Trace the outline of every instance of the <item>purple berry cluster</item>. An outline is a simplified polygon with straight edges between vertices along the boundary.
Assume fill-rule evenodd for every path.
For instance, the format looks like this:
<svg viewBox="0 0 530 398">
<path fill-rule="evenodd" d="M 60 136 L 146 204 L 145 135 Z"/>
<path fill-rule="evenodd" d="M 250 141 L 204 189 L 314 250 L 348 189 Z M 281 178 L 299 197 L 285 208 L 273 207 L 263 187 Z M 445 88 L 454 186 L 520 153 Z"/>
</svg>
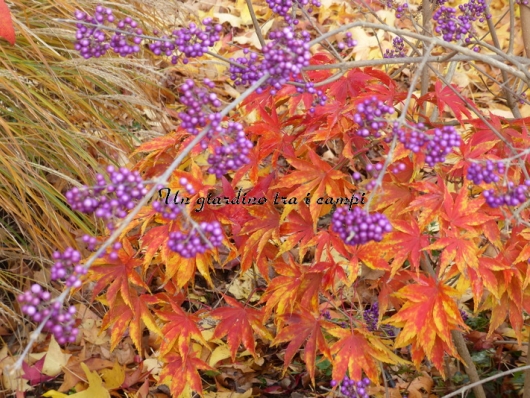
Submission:
<svg viewBox="0 0 530 398">
<path fill-rule="evenodd" d="M 368 389 L 369 384 L 370 386 L 370 381 L 367 377 L 359 381 L 352 380 L 346 375 L 340 384 L 339 392 L 340 391 L 347 398 L 369 398 Z M 333 379 L 330 384 L 334 389 L 340 383 Z"/>
<path fill-rule="evenodd" d="M 162 218 L 169 221 L 176 220 L 182 211 L 182 204 L 178 204 L 176 200 L 177 199 L 174 195 L 173 202 L 170 201 L 168 196 L 164 201 L 160 200 L 154 201 L 152 204 L 153 209 L 157 212 L 160 213 Z M 196 192 L 195 189 L 191 183 L 185 177 L 181 177 L 179 181 L 184 191 L 193 196 Z"/>
<path fill-rule="evenodd" d="M 400 19 L 403 15 L 406 10 L 408 10 L 408 3 L 399 4 L 394 0 L 382 0 L 382 4 L 388 8 L 397 10 L 396 11 L 396 18 Z"/>
<path fill-rule="evenodd" d="M 95 216 L 108 221 L 114 218 L 124 218 L 135 205 L 136 201 L 141 199 L 147 192 L 140 174 L 136 171 L 131 171 L 124 167 L 117 169 L 112 166 L 108 166 L 106 170 L 110 181 L 108 182 L 103 174 L 96 175 L 96 186 L 92 187 L 73 188 L 65 194 L 66 198 L 73 210 L 88 214 L 94 213 Z M 107 224 L 108 229 L 114 229 L 114 225 L 111 223 Z"/>
<path fill-rule="evenodd" d="M 295 10 L 296 7 L 303 8 L 301 7 L 307 6 L 310 2 L 309 0 L 267 0 L 267 3 L 270 9 L 275 13 L 284 18 L 287 23 L 297 25 L 299 21 L 288 14 L 292 14 L 291 9 Z M 311 5 L 315 7 L 320 7 L 321 3 L 317 0 L 311 0 Z M 307 11 L 310 13 L 314 10 L 310 6 Z"/>
<path fill-rule="evenodd" d="M 160 55 L 171 56 L 171 63 L 175 65 L 181 59 L 183 64 L 189 63 L 189 58 L 199 57 L 205 54 L 220 38 L 220 33 L 222 30 L 222 26 L 218 24 L 213 24 L 212 18 L 205 18 L 202 22 L 204 30 L 200 28 L 194 23 L 190 23 L 188 28 L 182 28 L 177 30 L 173 30 L 170 35 L 162 35 L 159 41 L 155 41 L 149 44 L 148 48 L 156 55 Z M 154 30 L 154 34 L 159 35 L 158 30 Z"/>
<path fill-rule="evenodd" d="M 366 323 L 368 330 L 373 332 L 379 330 L 378 326 L 379 314 L 379 306 L 377 302 L 373 303 L 369 309 L 363 311 L 363 318 Z M 388 325 L 382 325 L 381 330 L 385 332 L 389 337 L 395 337 L 396 333 L 396 329 L 392 326 Z"/>
<path fill-rule="evenodd" d="M 505 165 L 501 162 L 497 162 L 496 165 L 490 160 L 487 160 L 485 166 L 478 163 L 473 163 L 468 169 L 467 178 L 472 181 L 476 185 L 483 183 L 493 183 L 499 181 L 499 176 L 495 172 L 496 170 L 499 174 L 503 174 L 505 171 Z"/>
<path fill-rule="evenodd" d="M 296 89 L 299 94 L 308 93 L 313 95 L 313 99 L 311 107 L 309 109 L 310 114 L 315 112 L 315 107 L 319 105 L 323 105 L 327 102 L 327 97 L 322 90 L 316 89 L 314 83 L 310 82 L 304 82 L 303 79 L 297 78 L 293 80 L 304 85 L 303 87 L 297 87 Z"/>
<path fill-rule="evenodd" d="M 210 165 L 208 172 L 215 175 L 219 179 L 224 175 L 231 170 L 236 170 L 246 164 L 250 161 L 248 155 L 253 146 L 252 142 L 247 139 L 242 125 L 235 122 L 229 121 L 227 128 L 222 130 L 219 134 L 223 141 L 231 140 L 231 142 L 215 147 L 214 152 L 207 158 Z"/>
<path fill-rule="evenodd" d="M 526 193 L 529 186 L 530 188 L 530 180 L 526 180 L 524 184 L 515 186 L 514 182 L 508 182 L 507 189 L 505 193 L 500 193 L 496 194 L 493 189 L 483 191 L 483 194 L 488 205 L 493 208 L 497 208 L 504 205 L 509 206 L 518 206 L 526 201 Z"/>
<path fill-rule="evenodd" d="M 385 105 L 383 101 L 379 100 L 375 96 L 365 100 L 357 105 L 357 112 L 353 117 L 354 122 L 360 126 L 356 133 L 360 136 L 367 137 L 373 134 L 376 138 L 381 136 L 381 130 L 385 128 L 388 124 L 387 120 L 383 116 L 394 113 L 394 108 L 390 106 Z"/>
<path fill-rule="evenodd" d="M 375 331 L 378 329 L 378 325 L 379 311 L 378 303 L 376 302 L 371 305 L 369 309 L 363 311 L 363 317 L 369 331 Z"/>
<path fill-rule="evenodd" d="M 464 310 L 460 309 L 459 311 L 464 322 L 465 322 L 469 319 L 469 315 Z"/>
<path fill-rule="evenodd" d="M 261 61 L 258 57 L 258 54 L 249 50 L 246 47 L 243 51 L 245 57 L 231 58 L 229 59 L 245 67 L 244 68 L 230 64 L 229 70 L 230 78 L 236 86 L 248 87 L 255 82 L 262 76 Z"/>
<path fill-rule="evenodd" d="M 291 76 L 297 76 L 301 71 L 302 67 L 308 66 L 311 55 L 309 49 L 310 33 L 304 30 L 296 32 L 290 27 L 284 27 L 282 30 L 272 31 L 269 35 L 270 42 L 263 49 L 262 71 L 267 71 L 272 76 L 266 81 L 266 85 L 274 87 L 270 94 L 275 95 L 277 90 L 281 89 L 289 80 Z M 256 91 L 259 93 L 263 91 L 263 86 Z"/>
<path fill-rule="evenodd" d="M 449 42 L 464 39 L 466 43 L 470 43 L 472 39 L 472 22 L 479 20 L 481 22 L 491 18 L 491 14 L 486 14 L 486 0 L 469 0 L 469 2 L 459 6 L 460 15 L 456 16 L 456 9 L 448 6 L 442 6 L 434 13 L 433 18 L 437 23 L 436 32 L 442 34 L 443 39 Z"/>
<path fill-rule="evenodd" d="M 79 263 L 81 259 L 81 254 L 76 250 L 70 247 L 69 247 L 62 253 L 57 251 L 52 255 L 55 262 L 51 269 L 51 280 L 64 280 L 67 287 L 78 288 L 81 286 L 80 276 L 86 275 L 87 269 Z"/>
<path fill-rule="evenodd" d="M 138 22 L 129 17 L 117 21 L 112 9 L 97 5 L 93 17 L 79 10 L 75 12 L 75 18 L 79 21 L 77 25 L 75 48 L 84 58 L 101 57 L 110 49 L 121 56 L 138 53 L 143 39 L 143 30 L 138 27 Z M 184 64 L 188 63 L 189 58 L 201 56 L 220 39 L 221 25 L 214 25 L 212 18 L 205 18 L 203 22 L 204 30 L 191 22 L 188 28 L 176 29 L 169 35 L 165 35 L 151 42 L 147 47 L 156 55 L 171 56 L 171 63 L 176 64 L 180 58 Z M 112 28 L 117 30 L 109 37 L 107 24 L 114 24 Z M 156 29 L 153 34 L 158 35 L 159 33 Z"/>
<path fill-rule="evenodd" d="M 445 161 L 445 157 L 451 152 L 453 147 L 458 147 L 461 143 L 461 139 L 454 126 L 445 126 L 440 129 L 438 128 L 434 129 L 434 133 L 432 139 L 428 143 L 426 149 L 426 163 L 432 168 L 436 163 Z"/>
<path fill-rule="evenodd" d="M 217 108 L 221 107 L 221 102 L 217 97 L 215 93 L 211 93 L 208 89 L 213 89 L 216 85 L 207 78 L 202 81 L 207 88 L 197 86 L 190 78 L 180 88 L 182 94 L 179 100 L 188 108 L 183 112 L 178 113 L 181 120 L 181 126 L 187 130 L 190 134 L 197 135 L 199 132 L 199 128 L 203 128 L 210 122 L 212 129 L 209 136 L 211 137 L 214 131 L 219 125 L 221 120 L 219 113 L 212 113 L 210 107 Z"/>
<path fill-rule="evenodd" d="M 392 131 L 393 135 L 397 137 L 398 141 L 403 144 L 405 148 L 410 150 L 415 153 L 418 153 L 427 142 L 427 137 L 423 130 L 427 128 L 423 123 L 419 123 L 414 126 L 401 126 L 396 121 L 393 126 Z M 390 142 L 393 139 L 389 136 L 386 140 L 386 142 Z"/>
<path fill-rule="evenodd" d="M 220 222 L 214 221 L 212 222 L 200 222 L 199 227 L 206 238 L 208 242 L 204 241 L 197 230 L 193 229 L 187 234 L 179 231 L 170 233 L 169 236 L 168 245 L 170 249 L 185 258 L 192 258 L 207 251 L 210 247 L 210 243 L 214 247 L 218 247 L 221 245 L 223 238 L 223 233 Z"/>
<path fill-rule="evenodd" d="M 110 49 L 122 56 L 140 52 L 141 39 L 139 36 L 143 34 L 143 30 L 139 28 L 137 22 L 128 17 L 117 22 L 112 10 L 99 5 L 95 9 L 94 16 L 91 16 L 84 12 L 80 11 L 75 11 L 75 17 L 78 21 L 93 24 L 95 26 L 90 26 L 80 23 L 77 24 L 76 41 L 74 47 L 85 59 L 102 56 Z M 105 27 L 105 23 L 115 23 L 117 28 L 123 32 L 115 32 L 109 39 Z"/>
<path fill-rule="evenodd" d="M 75 342 L 79 330 L 74 326 L 75 322 L 74 316 L 76 312 L 75 306 L 71 306 L 67 309 L 63 308 L 62 303 L 51 301 L 51 293 L 45 290 L 38 284 L 33 284 L 29 290 L 19 295 L 17 299 L 22 305 L 21 309 L 23 313 L 30 317 L 33 322 L 38 323 L 42 322 L 46 317 L 50 316 L 44 325 L 43 331 L 52 333 L 55 337 L 58 343 L 62 345 Z"/>
<path fill-rule="evenodd" d="M 358 44 L 356 40 L 352 38 L 352 33 L 348 31 L 345 35 L 344 40 L 338 42 L 337 44 L 337 48 L 342 51 L 343 50 L 354 47 Z"/>
<path fill-rule="evenodd" d="M 280 30 L 272 31 L 269 35 L 270 42 L 263 48 L 261 57 L 247 49 L 243 50 L 244 56 L 230 59 L 242 66 L 230 64 L 230 77 L 236 86 L 246 87 L 256 82 L 267 72 L 271 75 L 263 85 L 256 91 L 261 94 L 268 86 L 272 86 L 271 94 L 274 95 L 290 80 L 298 83 L 296 92 L 312 94 L 316 97 L 310 110 L 314 112 L 314 105 L 323 105 L 327 99 L 322 91 L 315 89 L 314 83 L 305 81 L 300 74 L 303 67 L 308 66 L 311 55 L 309 48 L 310 34 L 306 31 L 295 32 L 292 27 L 286 27 Z M 347 33 L 344 42 L 339 43 L 339 48 L 346 48 L 346 46 L 354 46 L 358 43 L 351 38 L 351 33 Z"/>
<path fill-rule="evenodd" d="M 387 49 L 384 55 L 382 56 L 385 58 L 401 58 L 406 56 L 405 48 L 404 45 L 404 41 L 403 39 L 399 37 L 395 37 L 393 40 L 393 48 L 391 49 Z"/>
<path fill-rule="evenodd" d="M 410 149 L 412 152 L 417 153 L 425 146 L 425 160 L 428 166 L 432 167 L 439 162 L 444 162 L 446 157 L 454 147 L 460 146 L 461 142 L 460 136 L 454 126 L 445 126 L 441 128 L 435 128 L 431 136 L 422 131 L 425 127 L 423 122 L 411 127 L 400 127 L 398 123 L 395 123 L 392 130 L 393 134 L 397 137 L 398 141 L 402 143 L 406 149 Z M 385 141 L 389 142 L 390 138 Z"/>
<path fill-rule="evenodd" d="M 388 232 L 392 231 L 392 227 L 385 215 L 378 213 L 369 214 L 358 207 L 354 207 L 352 211 L 348 211 L 348 207 L 338 207 L 334 213 L 332 219 L 332 230 L 337 233 L 346 244 L 350 245 L 363 244 L 373 240 L 378 242 L 382 240 L 384 234 Z"/>
<path fill-rule="evenodd" d="M 143 30 L 137 27 L 139 24 L 128 16 L 117 23 L 117 28 L 125 32 L 117 32 L 110 38 L 110 46 L 114 51 L 116 53 L 124 57 L 130 54 L 134 54 L 140 52 L 140 44 L 142 40 L 139 36 L 143 34 Z"/>
<path fill-rule="evenodd" d="M 162 218 L 169 221 L 176 220 L 179 215 L 180 215 L 181 211 L 179 205 L 171 202 L 166 203 L 162 201 L 158 200 L 152 203 L 152 207 L 156 212 L 160 213 Z"/>
<path fill-rule="evenodd" d="M 257 55 L 246 50 L 243 52 L 248 57 L 241 57 L 233 60 L 245 66 L 245 69 L 231 64 L 230 69 L 231 79 L 238 85 L 248 85 L 253 83 L 263 76 L 267 72 L 271 75 L 264 84 L 256 91 L 261 94 L 268 85 L 273 87 L 272 93 L 273 95 L 293 76 L 297 76 L 300 74 L 302 67 L 308 66 L 311 55 L 309 48 L 310 34 L 306 31 L 295 32 L 293 28 L 289 27 L 285 27 L 276 31 L 271 31 L 269 35 L 270 42 L 262 50 L 263 58 L 259 59 Z"/>
</svg>

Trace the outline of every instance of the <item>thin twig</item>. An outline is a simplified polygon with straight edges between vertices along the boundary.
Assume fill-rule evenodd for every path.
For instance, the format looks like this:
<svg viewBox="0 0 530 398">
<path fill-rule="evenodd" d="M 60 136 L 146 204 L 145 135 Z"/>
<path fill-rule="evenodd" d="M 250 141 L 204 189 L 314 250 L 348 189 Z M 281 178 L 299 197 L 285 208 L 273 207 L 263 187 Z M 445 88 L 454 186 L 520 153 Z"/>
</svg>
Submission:
<svg viewBox="0 0 530 398">
<path fill-rule="evenodd" d="M 323 33 L 313 21 L 311 17 L 307 11 L 302 7 L 300 7 L 300 9 L 303 14 L 306 18 L 311 24 L 313 28 L 318 34 L 322 35 Z M 344 60 L 343 59 L 329 40 L 326 39 L 325 41 L 328 46 L 328 49 L 339 62 L 343 62 Z"/>
<path fill-rule="evenodd" d="M 255 14 L 251 0 L 246 0 L 247 7 L 248 7 L 253 24 L 256 33 L 259 41 L 261 45 L 262 49 L 264 49 L 266 45 L 263 35 Z"/>
<path fill-rule="evenodd" d="M 502 89 L 505 98 L 509 107 L 516 118 L 521 118 L 522 116 L 515 101 L 512 95 L 508 86 Z M 496 30 L 492 20 L 490 17 L 487 21 L 488 26 L 494 45 L 497 49 L 501 50 L 500 44 Z M 506 71 L 501 71 L 501 75 L 504 83 L 507 85 L 508 81 L 508 76 Z M 487 1 L 483 3 L 485 4 L 485 13 L 490 14 L 489 6 Z"/>
<path fill-rule="evenodd" d="M 385 396 L 386 398 L 390 398 L 388 386 L 387 379 L 386 380 L 385 371 L 382 362 L 379 362 L 381 371 L 384 384 L 385 392 Z"/>
<path fill-rule="evenodd" d="M 481 385 L 488 382 L 499 378 L 505 376 L 515 373 L 519 371 L 528 370 L 530 369 L 530 365 L 527 365 L 520 367 L 508 370 L 509 371 L 502 372 L 476 382 L 472 383 L 461 388 L 449 394 L 443 396 L 442 398 L 449 398 L 454 397 L 458 395 L 464 396 L 464 392 L 470 389 Z"/>
<path fill-rule="evenodd" d="M 422 0 L 422 20 L 424 32 L 425 35 L 432 36 L 432 23 L 433 3 L 429 0 Z M 420 94 L 422 97 L 427 94 L 430 84 L 430 75 L 429 68 L 423 68 L 421 77 L 420 88 Z M 427 113 L 427 107 L 428 103 L 426 101 L 423 106 L 423 114 L 426 119 Z M 426 50 L 424 47 L 424 55 L 426 54 Z"/>
<path fill-rule="evenodd" d="M 421 63 L 425 57 L 422 56 L 413 57 L 389 58 L 380 59 L 364 60 L 322 65 L 312 65 L 302 68 L 303 71 L 314 70 L 324 70 L 348 68 L 371 66 L 377 66 L 386 64 L 417 63 Z M 448 55 L 438 56 L 433 56 L 429 57 L 427 62 L 432 63 L 443 63 L 449 61 L 461 62 L 470 61 L 477 61 L 476 57 L 472 57 L 463 55 L 455 55 L 456 51 Z M 522 64 L 530 65 L 530 59 L 522 57 L 512 57 Z M 503 61 L 502 57 L 495 55 L 488 55 L 487 57 L 497 61 Z M 487 60 L 479 60 L 487 64 L 488 64 Z"/>
<path fill-rule="evenodd" d="M 430 37 L 420 34 L 399 29 L 385 25 L 365 22 L 358 21 L 343 25 L 339 28 L 332 30 L 308 43 L 311 46 L 320 42 L 326 38 L 355 27 L 360 27 L 381 29 L 387 31 L 400 35 L 406 36 L 414 38 L 455 51 L 468 56 L 476 60 L 482 61 L 501 70 L 504 70 L 513 75 L 518 77 L 526 82 L 530 82 L 530 72 L 512 56 L 500 52 L 499 56 L 503 59 L 517 66 L 518 70 L 514 68 L 480 53 L 477 53 L 469 49 L 456 44 L 450 43 L 436 37 Z M 495 47 L 491 46 L 495 52 L 499 52 Z"/>
<path fill-rule="evenodd" d="M 515 37 L 515 15 L 514 0 L 509 0 L 510 23 L 509 32 L 509 42 L 508 49 L 507 53 L 511 55 L 512 54 L 513 54 L 514 41 Z"/>
</svg>

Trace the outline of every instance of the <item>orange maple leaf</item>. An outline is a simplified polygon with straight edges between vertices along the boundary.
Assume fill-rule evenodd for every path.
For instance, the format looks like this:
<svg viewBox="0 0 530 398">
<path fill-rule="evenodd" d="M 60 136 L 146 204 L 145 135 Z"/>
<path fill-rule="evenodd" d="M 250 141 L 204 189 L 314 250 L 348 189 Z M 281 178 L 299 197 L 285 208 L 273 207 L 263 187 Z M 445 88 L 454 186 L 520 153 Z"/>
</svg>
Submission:
<svg viewBox="0 0 530 398">
<path fill-rule="evenodd" d="M 295 262 L 292 255 L 289 255 L 289 262 L 278 261 L 273 264 L 274 270 L 281 276 L 276 276 L 270 283 L 262 297 L 259 303 L 266 303 L 265 308 L 265 320 L 269 317 L 275 307 L 277 315 L 291 314 L 295 307 L 296 303 L 300 303 L 301 306 L 312 311 L 317 311 L 318 307 L 318 296 L 320 289 L 322 277 L 322 272 L 316 272 L 310 267 L 299 264 Z M 275 318 L 279 322 L 281 318 Z"/>
<path fill-rule="evenodd" d="M 155 305 L 159 300 L 154 296 L 148 294 L 134 295 L 130 297 L 132 301 L 132 307 L 125 303 L 121 295 L 116 299 L 105 315 L 102 324 L 102 330 L 106 329 L 112 325 L 111 338 L 111 351 L 114 350 L 123 337 L 128 326 L 129 328 L 129 334 L 136 348 L 141 352 L 142 348 L 141 340 L 144 328 L 144 324 L 153 332 L 161 335 L 161 332 L 156 324 L 152 314 L 148 307 L 148 304 Z"/>
<path fill-rule="evenodd" d="M 305 160 L 294 158 L 287 158 L 287 161 L 298 170 L 292 172 L 281 178 L 280 182 L 271 188 L 289 188 L 299 186 L 291 192 L 289 196 L 293 198 L 296 197 L 298 202 L 305 198 L 307 193 L 311 194 L 310 210 L 315 226 L 319 218 L 322 205 L 317 203 L 318 199 L 327 196 L 334 198 L 349 197 L 346 186 L 352 189 L 353 185 L 347 184 L 346 175 L 340 171 L 335 169 L 329 164 L 320 158 L 313 150 L 308 151 L 309 159 Z M 282 215 L 282 219 L 286 217 L 289 213 L 296 205 L 287 205 Z"/>
<path fill-rule="evenodd" d="M 482 230 L 478 227 L 491 220 L 495 219 L 495 217 L 489 216 L 480 211 L 480 209 L 486 200 L 481 196 L 470 201 L 468 189 L 461 189 L 458 195 L 449 193 L 446 186 L 444 194 L 443 210 L 441 214 L 444 221 L 445 221 L 443 230 L 459 228 L 471 233 L 478 235 Z"/>
<path fill-rule="evenodd" d="M 429 235 L 423 234 L 417 223 L 413 218 L 407 221 L 401 220 L 396 220 L 392 222 L 393 231 L 386 235 L 382 243 L 392 246 L 393 258 L 391 276 L 393 276 L 407 259 L 415 270 L 419 270 L 420 262 L 421 250 L 429 245 Z"/>
<path fill-rule="evenodd" d="M 404 300 L 404 304 L 398 312 L 390 318 L 382 322 L 402 329 L 395 341 L 395 348 L 404 347 L 412 343 L 412 355 L 415 365 L 419 366 L 425 355 L 429 358 L 441 373 L 444 374 L 443 363 L 443 357 L 444 351 L 455 357 L 459 357 L 452 340 L 451 331 L 461 328 L 467 330 L 468 328 L 463 321 L 457 305 L 453 297 L 458 296 L 457 291 L 453 288 L 424 275 L 413 276 L 418 283 L 407 285 L 393 295 Z"/>
<path fill-rule="evenodd" d="M 337 381 L 341 381 L 348 370 L 349 378 L 356 380 L 361 380 L 363 370 L 370 379 L 374 381 L 378 380 L 379 361 L 392 364 L 406 364 L 408 362 L 400 358 L 391 351 L 381 340 L 364 329 L 333 328 L 326 332 L 333 336 L 340 339 L 331 346 L 331 354 L 334 356 L 332 378 Z"/>
<path fill-rule="evenodd" d="M 299 306 L 297 313 L 281 316 L 283 321 L 290 325 L 281 329 L 271 344 L 276 345 L 285 342 L 290 342 L 285 350 L 284 365 L 284 372 L 301 346 L 305 343 L 303 358 L 309 372 L 313 385 L 315 382 L 315 366 L 316 356 L 318 351 L 331 361 L 331 355 L 323 333 L 322 328 L 330 329 L 336 326 L 334 324 L 321 318 L 318 314 L 317 318 L 309 311 Z"/>
<path fill-rule="evenodd" d="M 190 389 L 197 392 L 202 396 L 203 391 L 201 377 L 197 370 L 215 370 L 200 359 L 195 352 L 190 352 L 185 356 L 181 356 L 180 354 L 173 352 L 163 357 L 165 363 L 160 374 L 160 381 L 171 385 L 170 389 L 172 397 L 179 398 L 182 394 Z M 185 396 L 192 396 L 189 393 Z"/>
<path fill-rule="evenodd" d="M 246 209 L 254 219 L 246 223 L 241 230 L 239 235 L 250 235 L 247 241 L 240 247 L 242 274 L 250 268 L 252 261 L 258 261 L 262 254 L 267 243 L 271 240 L 279 245 L 281 243 L 280 238 L 280 215 L 272 203 L 268 201 L 263 205 L 248 206 Z"/>
<path fill-rule="evenodd" d="M 474 236 L 464 235 L 457 235 L 457 231 L 448 230 L 448 237 L 440 238 L 434 243 L 421 249 L 424 250 L 442 250 L 440 257 L 440 266 L 438 272 L 440 276 L 450 264 L 454 261 L 457 267 L 465 274 L 468 266 L 469 267 L 476 269 L 478 268 L 479 249 L 476 242 L 474 240 Z"/>
<path fill-rule="evenodd" d="M 263 323 L 263 312 L 252 308 L 246 307 L 234 299 L 228 296 L 224 296 L 225 301 L 232 307 L 224 307 L 213 310 L 210 314 L 212 317 L 221 320 L 214 330 L 213 339 L 227 337 L 227 344 L 230 349 L 232 361 L 235 361 L 236 352 L 240 344 L 242 343 L 254 357 L 256 355 L 255 348 L 255 341 L 253 331 L 257 332 L 264 339 L 272 340 L 272 336 Z"/>
<path fill-rule="evenodd" d="M 185 313 L 181 307 L 170 300 L 171 310 L 155 311 L 159 318 L 167 323 L 162 328 L 162 332 L 163 340 L 160 347 L 160 355 L 164 356 L 172 350 L 176 344 L 179 354 L 184 357 L 188 355 L 193 339 L 207 347 L 209 347 L 197 325 L 200 319 L 197 315 Z"/>
<path fill-rule="evenodd" d="M 444 193 L 445 185 L 443 179 L 438 176 L 437 180 L 437 184 L 429 181 L 423 181 L 409 185 L 412 188 L 423 193 L 411 201 L 407 208 L 400 213 L 410 213 L 410 211 L 420 210 L 421 212 L 418 218 L 418 223 L 420 228 L 423 229 L 440 214 L 441 209 L 444 202 Z"/>
<path fill-rule="evenodd" d="M 104 288 L 107 288 L 106 297 L 110 306 L 112 306 L 119 290 L 126 304 L 131 308 L 133 308 L 130 289 L 130 282 L 139 287 L 149 290 L 143 279 L 136 269 L 144 264 L 141 259 L 135 258 L 136 252 L 127 238 L 122 241 L 122 248 L 117 251 L 118 255 L 117 259 L 110 259 L 108 254 L 102 258 L 96 259 L 90 268 L 89 273 L 89 279 L 97 281 L 93 291 L 93 298 L 97 296 Z"/>
</svg>

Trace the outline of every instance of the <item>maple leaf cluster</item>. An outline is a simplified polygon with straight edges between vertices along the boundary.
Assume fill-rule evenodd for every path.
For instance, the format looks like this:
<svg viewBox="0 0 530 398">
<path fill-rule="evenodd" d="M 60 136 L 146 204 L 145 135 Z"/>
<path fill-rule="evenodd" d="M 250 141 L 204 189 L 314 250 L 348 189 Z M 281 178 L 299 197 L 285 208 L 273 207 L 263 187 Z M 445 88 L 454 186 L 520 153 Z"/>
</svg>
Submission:
<svg viewBox="0 0 530 398">
<path fill-rule="evenodd" d="M 385 215 L 393 229 L 380 240 L 360 245 L 347 245 L 331 227 L 331 216 L 338 206 L 334 200 L 317 202 L 317 198 L 348 198 L 365 193 L 373 178 L 367 166 L 381 160 L 389 148 L 385 140 L 357 135 L 356 107 L 369 97 L 396 105 L 406 96 L 385 73 L 369 68 L 351 70 L 344 77 L 324 87 L 329 101 L 310 116 L 295 109 L 312 107 L 312 97 L 308 93 L 295 95 L 295 87 L 285 87 L 273 95 L 268 91 L 252 95 L 243 103 L 244 114 L 254 113 L 256 121 L 246 124 L 244 117 L 236 116 L 253 144 L 247 165 L 220 178 L 207 173 L 208 164 L 200 159 L 202 149 L 192 152 L 173 175 L 168 186 L 177 190 L 182 177 L 195 188 L 187 209 L 197 223 L 218 221 L 225 232 L 222 247 L 212 249 L 188 259 L 168 249 L 168 240 L 179 221 L 160 217 L 150 205 L 143 209 L 128 228 L 117 260 L 102 257 L 90 269 L 90 279 L 95 280 L 94 297 L 104 293 L 109 309 L 103 325 L 111 330 L 113 348 L 127 331 L 140 351 L 144 326 L 160 337 L 160 360 L 166 364 L 160 378 L 169 382 L 175 397 L 190 389 L 202 393 L 201 370 L 214 370 L 206 361 L 214 347 L 225 344 L 229 352 L 227 361 L 236 361 L 242 347 L 258 358 L 257 344 L 284 348 L 284 370 L 299 353 L 314 383 L 317 355 L 326 358 L 333 364 L 333 380 L 369 378 L 377 384 L 379 376 L 378 361 L 400 365 L 407 361 L 393 353 L 393 349 L 410 346 L 410 360 L 418 367 L 427 358 L 444 374 L 443 355 L 459 356 L 451 337 L 451 331 L 468 329 L 458 308 L 458 300 L 467 289 L 472 290 L 474 310 L 492 309 L 491 332 L 508 318 L 520 340 L 523 309 L 530 310 L 529 278 L 530 229 L 515 225 L 508 236 L 500 232 L 506 225 L 502 211 L 488 207 L 482 195 L 474 194 L 466 173 L 475 160 L 508 156 L 508 148 L 492 133 L 484 134 L 486 127 L 481 121 L 462 119 L 471 116 L 462 101 L 437 86 L 436 91 L 415 101 L 418 108 L 426 101 L 436 101 L 441 108 L 448 104 L 460 122 L 473 123 L 472 131 L 456 151 L 434 169 L 426 164 L 425 154 L 412 152 L 399 143 L 391 156 L 405 166 L 383 176 L 381 189 L 370 208 Z M 183 306 L 189 299 L 187 294 L 198 282 L 199 274 L 211 290 L 218 291 L 217 270 L 236 266 L 242 275 L 254 269 L 263 292 L 255 304 L 248 304 L 253 292 L 242 302 L 224 293 L 214 309 L 203 305 Z M 362 280 L 362 267 L 379 271 L 381 276 L 372 282 L 371 289 L 378 290 L 379 321 L 397 329 L 397 337 L 389 344 L 380 330 L 367 325 L 354 299 L 339 298 L 338 290 L 354 290 Z M 191 136 L 180 128 L 168 135 L 143 144 L 136 152 L 148 154 L 135 167 L 146 177 L 158 176 L 185 147 Z M 528 144 L 528 136 L 524 124 L 510 126 L 507 138 L 516 149 Z M 210 195 L 228 198 L 223 205 L 204 205 L 199 212 L 191 212 L 197 199 Z M 266 197 L 264 204 L 245 204 L 233 200 L 243 187 L 249 197 Z M 433 263 L 436 275 L 424 274 L 423 262 Z M 500 130 L 508 128 L 508 121 L 490 116 Z M 312 63 L 331 62 L 326 56 L 317 53 Z M 333 308 L 333 316 L 322 316 L 321 308 Z M 155 291 L 146 277 L 161 280 Z M 522 179 L 521 173 L 513 168 L 512 179 Z M 327 72 L 319 72 L 319 79 L 328 77 Z M 274 195 L 291 200 L 274 200 Z M 437 127 L 426 124 L 427 131 Z"/>
</svg>

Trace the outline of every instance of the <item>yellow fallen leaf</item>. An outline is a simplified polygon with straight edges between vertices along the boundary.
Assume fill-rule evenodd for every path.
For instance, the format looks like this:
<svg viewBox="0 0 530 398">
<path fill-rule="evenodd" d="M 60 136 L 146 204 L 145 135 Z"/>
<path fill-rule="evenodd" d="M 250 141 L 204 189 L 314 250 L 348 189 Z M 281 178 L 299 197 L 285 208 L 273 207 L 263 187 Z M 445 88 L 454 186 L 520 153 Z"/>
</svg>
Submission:
<svg viewBox="0 0 530 398">
<path fill-rule="evenodd" d="M 213 367 L 217 363 L 222 360 L 230 357 L 231 356 L 229 348 L 225 345 L 221 345 L 221 346 L 216 347 L 212 353 L 210 358 L 209 361 L 209 365 Z"/>
<path fill-rule="evenodd" d="M 86 364 L 82 363 L 81 362 L 81 366 L 86 375 L 88 381 L 89 387 L 85 390 L 68 396 L 64 394 L 58 392 L 54 390 L 51 390 L 42 395 L 44 397 L 59 398 L 67 397 L 82 398 L 110 398 L 110 394 L 103 384 L 101 377 L 95 372 L 91 372 Z"/>
<path fill-rule="evenodd" d="M 237 0 L 235 8 L 240 11 L 240 18 L 241 24 L 246 25 L 250 25 L 252 24 L 252 20 L 249 9 L 247 5 L 246 0 Z"/>
<path fill-rule="evenodd" d="M 70 396 L 59 392 L 54 390 L 51 390 L 42 395 L 43 397 L 58 398 L 70 397 Z"/>
<path fill-rule="evenodd" d="M 42 373 L 48 376 L 54 377 L 62 372 L 62 368 L 66 365 L 68 361 L 72 354 L 64 354 L 61 349 L 54 336 L 52 335 L 46 356 L 43 364 Z"/>
<path fill-rule="evenodd" d="M 119 388 L 123 383 L 125 379 L 125 370 L 123 366 L 116 362 L 112 369 L 106 369 L 100 370 L 105 383 L 106 388 L 110 390 Z"/>
<path fill-rule="evenodd" d="M 252 389 L 249 389 L 243 393 L 231 392 L 208 392 L 205 394 L 205 398 L 250 398 L 252 395 Z"/>
</svg>

